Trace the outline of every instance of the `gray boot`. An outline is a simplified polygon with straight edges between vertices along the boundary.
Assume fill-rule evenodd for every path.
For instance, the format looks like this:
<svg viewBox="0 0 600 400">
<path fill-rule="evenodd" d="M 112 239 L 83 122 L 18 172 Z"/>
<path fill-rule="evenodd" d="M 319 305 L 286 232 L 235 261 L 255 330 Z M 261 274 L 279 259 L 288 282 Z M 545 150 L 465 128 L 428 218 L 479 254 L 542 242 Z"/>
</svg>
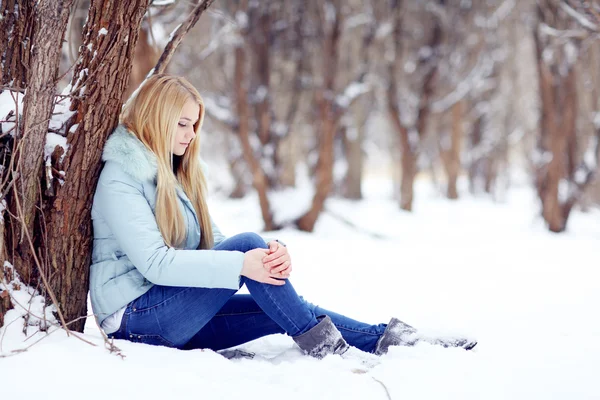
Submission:
<svg viewBox="0 0 600 400">
<path fill-rule="evenodd" d="M 396 318 L 392 318 L 386 328 L 383 334 L 376 345 L 375 354 L 380 355 L 386 354 L 390 346 L 412 346 L 419 341 L 424 341 L 429 343 L 446 347 L 461 347 L 466 350 L 470 350 L 477 345 L 477 341 L 464 338 L 431 338 L 418 334 L 415 328 L 403 322 Z"/>
<path fill-rule="evenodd" d="M 302 349 L 305 354 L 321 359 L 329 354 L 336 354 L 343 355 L 350 347 L 343 338 L 341 334 L 331 320 L 330 316 L 325 316 L 318 324 L 306 332 L 293 338 L 297 345 Z"/>
</svg>

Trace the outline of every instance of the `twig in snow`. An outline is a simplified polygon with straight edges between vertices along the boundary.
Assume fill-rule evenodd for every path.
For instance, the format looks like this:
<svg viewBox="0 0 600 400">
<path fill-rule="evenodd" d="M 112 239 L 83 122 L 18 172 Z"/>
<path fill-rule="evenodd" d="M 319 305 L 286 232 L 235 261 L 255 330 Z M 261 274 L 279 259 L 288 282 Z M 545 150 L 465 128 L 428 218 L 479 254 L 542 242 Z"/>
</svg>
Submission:
<svg viewBox="0 0 600 400">
<path fill-rule="evenodd" d="M 51 326 L 58 328 L 51 331 L 47 331 L 46 334 L 36 341 L 25 348 L 13 351 L 14 355 L 26 351 L 39 342 L 47 337 L 51 334 L 62 329 L 66 331 L 68 335 L 72 335 L 76 338 L 92 346 L 96 347 L 96 344 L 93 343 L 76 334 L 72 331 L 66 329 L 62 326 L 58 324 L 52 322 L 48 322 Z M 9 293 L 12 301 L 18 306 L 24 310 L 25 308 L 15 297 L 11 295 L 9 290 Z M 91 316 L 90 314 L 85 316 L 81 316 L 65 324 L 67 326 L 68 326 L 84 318 Z M 44 318 L 37 315 L 32 312 L 28 308 L 26 316 L 32 316 L 41 320 Z M 1 344 L 6 330 L 3 333 L 2 338 L 0 338 L 0 346 Z M 2 283 L 8 292 L 8 288 L 4 282 Z M 11 324 L 19 320 L 18 318 L 11 322 Z M 1 355 L 0 353 L 0 358 L 8 356 L 6 355 Z M 33 335 L 25 339 L 29 340 Z M 10 324 L 5 327 L 7 328 Z"/>
<path fill-rule="evenodd" d="M 99 324 L 97 319 L 94 315 L 94 319 L 97 326 L 103 338 L 104 343 L 105 347 L 111 354 L 114 353 L 119 356 L 123 359 L 126 357 L 122 352 L 123 351 L 114 344 L 114 339 L 109 339 L 108 337 Z"/>
<path fill-rule="evenodd" d="M 56 309 L 64 329 L 67 333 L 69 337 L 70 331 L 66 323 L 58 302 L 53 290 L 49 285 L 42 267 L 39 261 L 29 232 L 25 224 L 23 222 L 23 230 L 27 238 L 34 260 L 47 291 L 52 301 L 56 306 Z M 16 208 L 20 218 L 19 219 L 20 221 L 24 221 L 23 211 L 20 202 L 19 195 L 14 196 Z"/>
<path fill-rule="evenodd" d="M 363 233 L 376 239 L 389 239 L 389 237 L 382 235 L 378 233 L 372 232 L 360 227 L 354 223 L 343 216 L 334 212 L 328 208 L 324 208 L 324 212 L 329 214 L 333 217 L 350 227 L 358 231 Z"/>
<path fill-rule="evenodd" d="M 387 387 L 383 382 L 374 377 L 372 377 L 372 379 L 379 383 L 384 388 L 386 395 L 389 400 L 393 400 L 391 398 L 391 396 Z"/>
</svg>

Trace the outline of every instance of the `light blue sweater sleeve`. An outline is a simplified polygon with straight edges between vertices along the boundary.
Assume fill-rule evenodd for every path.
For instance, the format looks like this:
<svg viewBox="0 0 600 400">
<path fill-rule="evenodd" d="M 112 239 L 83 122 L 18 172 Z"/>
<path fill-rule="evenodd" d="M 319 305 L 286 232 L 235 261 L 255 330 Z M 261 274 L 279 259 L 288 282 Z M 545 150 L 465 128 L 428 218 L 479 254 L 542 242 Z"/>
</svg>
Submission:
<svg viewBox="0 0 600 400">
<path fill-rule="evenodd" d="M 160 232 L 153 212 L 142 192 L 141 184 L 128 177 L 112 177 L 105 176 L 99 182 L 96 192 L 96 211 L 104 220 L 117 241 L 121 249 L 133 264 L 148 281 L 160 285 L 171 286 L 239 289 L 240 275 L 243 264 L 244 253 L 236 251 L 193 250 L 179 250 L 166 245 Z M 214 224 L 213 229 L 221 241 L 224 237 Z"/>
</svg>

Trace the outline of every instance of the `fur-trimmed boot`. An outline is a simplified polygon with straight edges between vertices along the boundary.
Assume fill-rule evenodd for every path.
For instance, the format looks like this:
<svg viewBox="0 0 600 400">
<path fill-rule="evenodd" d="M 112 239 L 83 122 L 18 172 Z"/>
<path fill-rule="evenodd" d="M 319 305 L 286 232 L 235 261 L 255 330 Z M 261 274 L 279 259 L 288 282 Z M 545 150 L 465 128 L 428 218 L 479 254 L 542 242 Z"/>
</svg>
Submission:
<svg viewBox="0 0 600 400">
<path fill-rule="evenodd" d="M 383 334 L 376 345 L 375 354 L 380 355 L 387 353 L 390 346 L 412 346 L 419 341 L 423 341 L 428 343 L 445 347 L 461 347 L 469 351 L 477 345 L 477 341 L 471 339 L 461 338 L 434 338 L 425 336 L 418 333 L 416 329 L 396 318 L 392 318 L 386 328 Z"/>
<path fill-rule="evenodd" d="M 305 354 L 320 359 L 329 354 L 336 354 L 341 355 L 347 352 L 350 347 L 344 339 L 339 331 L 333 323 L 329 316 L 325 316 L 316 325 L 306 332 L 292 338 Z"/>
<path fill-rule="evenodd" d="M 297 345 L 302 349 L 304 353 L 318 359 L 321 359 L 330 354 L 339 355 L 344 359 L 358 361 L 364 366 L 370 368 L 380 363 L 379 357 L 373 354 L 364 352 L 356 348 L 351 346 L 345 341 L 340 332 L 334 324 L 329 316 L 325 316 L 320 320 L 318 324 L 306 332 L 293 338 Z"/>
</svg>

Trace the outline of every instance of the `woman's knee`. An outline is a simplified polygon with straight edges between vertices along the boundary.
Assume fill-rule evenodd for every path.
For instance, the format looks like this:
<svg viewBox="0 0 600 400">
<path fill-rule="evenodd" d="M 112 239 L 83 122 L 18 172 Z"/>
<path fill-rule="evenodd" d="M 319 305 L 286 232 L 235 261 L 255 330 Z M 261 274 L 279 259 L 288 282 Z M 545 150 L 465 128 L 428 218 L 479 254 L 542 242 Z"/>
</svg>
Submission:
<svg viewBox="0 0 600 400">
<path fill-rule="evenodd" d="M 259 235 L 255 233 L 251 232 L 245 232 L 232 237 L 232 240 L 234 237 L 239 244 L 239 250 L 245 252 L 258 248 L 268 248 L 263 238 Z"/>
</svg>

